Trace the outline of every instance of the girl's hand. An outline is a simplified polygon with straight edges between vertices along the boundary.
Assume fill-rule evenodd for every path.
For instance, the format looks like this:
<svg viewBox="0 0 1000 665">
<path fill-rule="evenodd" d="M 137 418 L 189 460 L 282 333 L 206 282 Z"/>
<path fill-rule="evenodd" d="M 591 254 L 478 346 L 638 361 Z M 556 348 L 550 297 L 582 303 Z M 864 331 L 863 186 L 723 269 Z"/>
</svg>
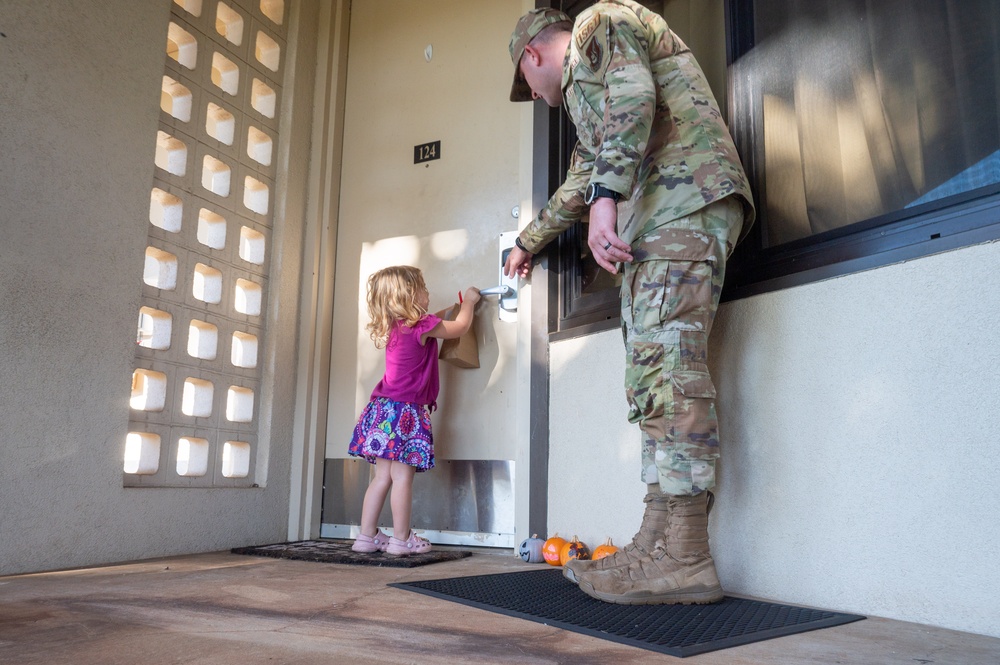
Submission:
<svg viewBox="0 0 1000 665">
<path fill-rule="evenodd" d="M 481 297 L 479 290 L 475 287 L 468 287 L 465 291 L 463 295 L 463 303 L 469 303 L 473 306 L 480 301 Z"/>
<path fill-rule="evenodd" d="M 473 322 L 475 306 L 481 299 L 481 295 L 477 287 L 469 287 L 463 292 L 458 292 L 461 300 L 459 311 L 455 319 L 450 321 L 442 320 L 432 329 L 424 334 L 424 338 L 429 337 L 434 337 L 442 339 L 453 339 L 459 337 L 469 330 Z"/>
</svg>

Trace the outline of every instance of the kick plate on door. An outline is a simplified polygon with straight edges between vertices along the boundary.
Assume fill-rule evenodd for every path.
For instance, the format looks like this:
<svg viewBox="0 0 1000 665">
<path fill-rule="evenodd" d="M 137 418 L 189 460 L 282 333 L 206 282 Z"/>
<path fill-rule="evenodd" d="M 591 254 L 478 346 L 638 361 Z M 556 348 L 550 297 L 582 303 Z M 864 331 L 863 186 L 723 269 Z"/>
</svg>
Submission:
<svg viewBox="0 0 1000 665">
<path fill-rule="evenodd" d="M 514 462 L 506 460 L 439 460 L 431 471 L 415 475 L 413 486 L 412 527 L 434 543 L 494 547 L 514 548 Z M 373 467 L 365 461 L 353 459 L 326 459 L 321 536 L 331 538 L 353 538 L 358 534 L 363 499 Z M 392 528 L 391 512 L 387 501 L 377 523 L 382 528 Z"/>
</svg>

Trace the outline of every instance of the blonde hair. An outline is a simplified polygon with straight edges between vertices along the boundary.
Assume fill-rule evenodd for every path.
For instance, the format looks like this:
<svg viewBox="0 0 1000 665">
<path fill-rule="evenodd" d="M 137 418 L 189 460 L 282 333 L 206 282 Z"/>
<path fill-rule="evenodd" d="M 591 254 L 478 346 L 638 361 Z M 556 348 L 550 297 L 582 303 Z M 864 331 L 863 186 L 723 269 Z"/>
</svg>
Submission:
<svg viewBox="0 0 1000 665">
<path fill-rule="evenodd" d="M 365 326 L 377 348 L 381 348 L 386 345 L 389 335 L 397 321 L 402 321 L 406 326 L 413 327 L 426 314 L 426 310 L 416 303 L 416 297 L 420 290 L 427 290 L 421 270 L 411 266 L 390 266 L 374 273 L 368 278 L 367 303 L 370 322 Z"/>
</svg>

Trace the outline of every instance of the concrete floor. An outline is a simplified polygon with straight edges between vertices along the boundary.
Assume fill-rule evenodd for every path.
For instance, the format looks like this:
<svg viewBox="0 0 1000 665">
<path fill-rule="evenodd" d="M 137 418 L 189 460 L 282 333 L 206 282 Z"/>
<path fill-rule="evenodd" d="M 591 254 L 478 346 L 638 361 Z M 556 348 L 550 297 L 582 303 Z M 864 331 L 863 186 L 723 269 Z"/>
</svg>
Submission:
<svg viewBox="0 0 1000 665">
<path fill-rule="evenodd" d="M 683 662 L 687 665 L 861 664 L 870 665 L 994 665 L 1000 662 L 1000 639 L 877 618 L 681 659 L 388 587 L 386 583 L 524 570 L 534 567 L 507 553 L 478 552 L 466 559 L 409 569 L 324 564 L 217 553 L 174 557 L 110 566 L 0 578 L 0 663 L 13 665 L 210 663 L 214 665 L 369 663 L 455 664 L 646 663 Z"/>
</svg>

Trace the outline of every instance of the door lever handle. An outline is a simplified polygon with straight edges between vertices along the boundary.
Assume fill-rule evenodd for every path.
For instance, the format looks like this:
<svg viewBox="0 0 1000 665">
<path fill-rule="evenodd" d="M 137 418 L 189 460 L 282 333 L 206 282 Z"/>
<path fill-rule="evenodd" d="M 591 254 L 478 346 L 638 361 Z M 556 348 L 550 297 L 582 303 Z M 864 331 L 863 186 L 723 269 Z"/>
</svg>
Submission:
<svg viewBox="0 0 1000 665">
<path fill-rule="evenodd" d="M 508 285 L 502 285 L 479 290 L 480 295 L 485 296 L 499 295 L 502 298 L 513 295 L 513 289 Z"/>
</svg>

